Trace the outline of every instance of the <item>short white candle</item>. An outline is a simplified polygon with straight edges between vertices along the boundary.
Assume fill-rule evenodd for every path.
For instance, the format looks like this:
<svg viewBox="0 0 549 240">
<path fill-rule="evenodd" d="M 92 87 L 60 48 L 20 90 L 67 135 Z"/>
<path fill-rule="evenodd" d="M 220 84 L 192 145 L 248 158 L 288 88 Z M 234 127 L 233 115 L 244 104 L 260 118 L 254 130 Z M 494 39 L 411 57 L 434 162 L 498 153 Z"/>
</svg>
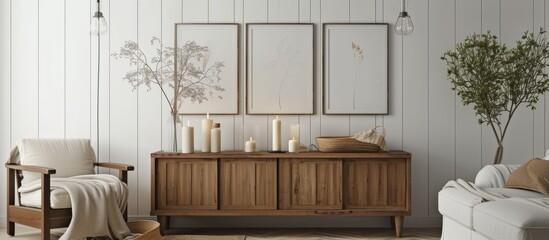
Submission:
<svg viewBox="0 0 549 240">
<path fill-rule="evenodd" d="M 250 139 L 250 140 L 245 142 L 245 152 L 255 152 L 256 150 L 256 141 L 253 140 L 251 136 Z"/>
<path fill-rule="evenodd" d="M 193 153 L 194 149 L 194 129 L 191 125 L 190 127 L 190 121 L 188 121 L 187 126 L 183 126 L 182 129 L 182 153 Z"/>
<path fill-rule="evenodd" d="M 281 120 L 276 115 L 276 120 L 275 118 L 272 122 L 272 151 L 281 151 Z"/>
<path fill-rule="evenodd" d="M 294 138 L 291 140 L 289 140 L 288 147 L 288 151 L 291 153 L 297 153 L 299 150 L 299 142 Z"/>
<path fill-rule="evenodd" d="M 209 113 L 207 113 L 207 118 L 202 120 L 202 152 L 210 152 L 211 150 L 211 129 L 213 124 L 213 120 L 209 118 Z"/>
</svg>

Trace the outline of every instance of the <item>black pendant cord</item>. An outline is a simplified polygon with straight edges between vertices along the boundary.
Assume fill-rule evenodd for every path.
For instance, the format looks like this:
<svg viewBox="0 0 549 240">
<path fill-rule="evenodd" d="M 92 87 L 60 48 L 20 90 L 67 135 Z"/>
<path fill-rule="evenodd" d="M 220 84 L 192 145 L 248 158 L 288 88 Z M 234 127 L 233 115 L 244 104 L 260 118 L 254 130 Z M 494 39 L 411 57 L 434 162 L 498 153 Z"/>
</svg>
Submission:
<svg viewBox="0 0 549 240">
<path fill-rule="evenodd" d="M 97 83 L 96 110 L 96 141 L 97 157 L 96 155 L 97 162 L 99 162 L 100 156 L 99 135 L 99 99 L 100 93 L 99 95 L 100 85 L 100 34 L 98 31 L 97 36 L 97 45 L 98 49 L 97 62 Z M 99 26 L 99 21 L 98 24 Z"/>
</svg>

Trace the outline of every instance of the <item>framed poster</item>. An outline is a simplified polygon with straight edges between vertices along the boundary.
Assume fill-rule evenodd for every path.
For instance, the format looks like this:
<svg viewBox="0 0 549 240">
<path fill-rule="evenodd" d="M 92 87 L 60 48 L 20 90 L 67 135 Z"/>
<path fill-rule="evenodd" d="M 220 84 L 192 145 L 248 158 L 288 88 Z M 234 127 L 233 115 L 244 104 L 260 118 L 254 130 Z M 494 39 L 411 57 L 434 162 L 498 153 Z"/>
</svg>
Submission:
<svg viewBox="0 0 549 240">
<path fill-rule="evenodd" d="M 384 23 L 375 24 L 351 23 L 324 23 L 323 28 L 323 108 L 324 114 L 388 114 L 388 24 Z"/>
<path fill-rule="evenodd" d="M 314 70 L 314 24 L 297 24 L 291 23 L 285 24 L 251 23 L 246 25 L 246 40 L 247 44 L 246 63 L 247 80 L 246 87 L 246 105 L 248 114 L 313 114 L 313 104 L 314 94 L 313 90 Z"/>
<path fill-rule="evenodd" d="M 175 26 L 175 43 L 176 49 L 175 66 L 179 81 L 178 106 L 179 114 L 239 114 L 239 89 L 238 85 L 239 73 L 239 25 L 230 23 L 213 24 L 199 23 L 183 24 L 178 22 Z"/>
</svg>

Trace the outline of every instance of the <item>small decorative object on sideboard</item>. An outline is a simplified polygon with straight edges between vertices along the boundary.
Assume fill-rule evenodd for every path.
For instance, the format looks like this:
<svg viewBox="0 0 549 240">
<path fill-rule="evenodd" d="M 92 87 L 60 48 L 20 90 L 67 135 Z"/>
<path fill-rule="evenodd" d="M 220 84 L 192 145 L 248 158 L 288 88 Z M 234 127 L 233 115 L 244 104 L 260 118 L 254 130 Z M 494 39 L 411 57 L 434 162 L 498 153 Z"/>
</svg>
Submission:
<svg viewBox="0 0 549 240">
<path fill-rule="evenodd" d="M 211 131 L 213 123 L 213 121 L 209 116 L 209 112 L 207 115 L 207 118 L 202 120 L 202 152 L 210 152 L 211 150 L 211 145 L 210 147 L 211 141 Z"/>
<path fill-rule="evenodd" d="M 385 141 L 386 131 L 385 127 L 381 126 L 377 126 L 367 131 L 363 131 L 351 136 L 355 139 L 362 142 L 371 143 L 378 145 L 382 150 L 387 151 L 387 147 Z M 378 128 L 382 130 L 382 131 L 380 135 L 377 131 Z"/>
<path fill-rule="evenodd" d="M 211 130 L 211 152 L 214 153 L 219 153 L 221 150 L 221 134 L 220 123 L 214 123 Z"/>
<path fill-rule="evenodd" d="M 349 136 L 325 136 L 321 137 L 317 137 L 316 140 L 320 152 L 379 152 L 381 148 L 379 145 L 371 143 L 363 142 Z"/>
<path fill-rule="evenodd" d="M 290 141 L 289 139 L 288 148 L 288 152 L 293 153 L 297 153 L 299 152 L 299 148 L 300 146 L 298 140 L 294 139 L 296 138 L 294 136 Z"/>
<path fill-rule="evenodd" d="M 363 131 L 356 134 L 352 136 L 345 136 L 333 137 L 329 136 L 319 137 L 316 140 L 318 145 L 319 151 L 324 152 L 378 152 L 381 150 L 387 151 L 385 140 L 386 131 L 383 126 L 378 126 L 367 131 Z M 375 130 L 379 128 L 382 129 L 381 135 Z"/>
<path fill-rule="evenodd" d="M 190 126 L 190 121 L 188 121 L 187 124 L 187 126 L 183 126 L 182 129 L 182 153 L 193 153 L 194 149 L 194 127 Z"/>
<path fill-rule="evenodd" d="M 281 120 L 280 120 L 277 115 L 276 117 L 277 118 L 272 121 L 272 152 L 281 151 Z"/>
<path fill-rule="evenodd" d="M 255 142 L 251 136 L 250 139 L 250 140 L 245 142 L 245 152 L 255 152 L 256 150 L 256 140 Z"/>
</svg>

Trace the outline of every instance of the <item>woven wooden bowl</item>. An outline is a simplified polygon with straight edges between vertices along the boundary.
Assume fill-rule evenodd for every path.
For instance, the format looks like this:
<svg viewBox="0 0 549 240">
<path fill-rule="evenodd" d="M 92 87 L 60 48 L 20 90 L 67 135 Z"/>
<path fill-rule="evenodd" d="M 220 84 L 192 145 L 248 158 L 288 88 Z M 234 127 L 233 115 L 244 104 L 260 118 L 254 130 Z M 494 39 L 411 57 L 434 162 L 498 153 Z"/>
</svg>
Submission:
<svg viewBox="0 0 549 240">
<path fill-rule="evenodd" d="M 160 234 L 160 230 L 159 229 L 160 225 L 159 223 L 155 221 L 145 220 L 138 220 L 140 221 L 136 221 L 128 222 L 127 224 L 129 228 L 132 233 L 137 233 L 142 234 L 136 238 L 134 239 L 143 240 L 165 240 L 165 238 Z"/>
<path fill-rule="evenodd" d="M 379 145 L 359 141 L 353 138 L 346 136 L 332 136 L 326 137 L 317 137 L 316 141 L 320 151 L 323 152 L 379 152 L 381 148 Z"/>
</svg>

